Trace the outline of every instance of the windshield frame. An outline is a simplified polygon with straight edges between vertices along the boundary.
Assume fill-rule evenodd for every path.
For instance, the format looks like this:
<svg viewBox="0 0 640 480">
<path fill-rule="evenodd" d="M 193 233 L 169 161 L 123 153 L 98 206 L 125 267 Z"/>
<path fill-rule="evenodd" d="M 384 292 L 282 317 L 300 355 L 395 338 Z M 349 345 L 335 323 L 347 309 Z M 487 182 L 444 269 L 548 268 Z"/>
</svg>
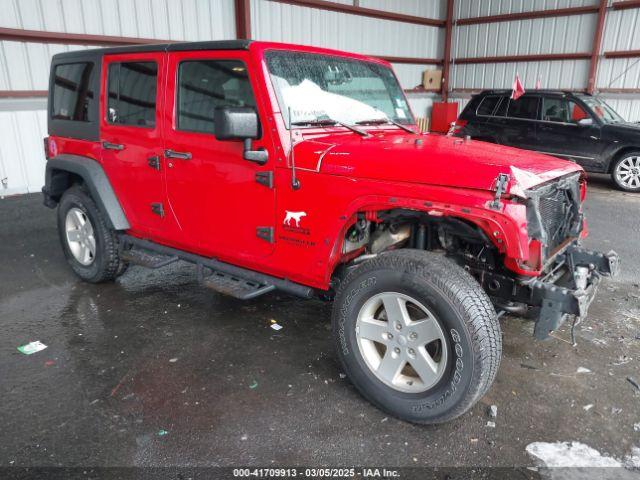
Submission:
<svg viewBox="0 0 640 480">
<path fill-rule="evenodd" d="M 391 74 L 397 85 L 402 99 L 406 103 L 408 116 L 406 126 L 417 126 L 415 114 L 413 112 L 410 104 L 393 68 L 384 63 L 369 59 L 354 58 L 349 56 L 332 53 L 319 53 L 302 50 L 285 50 L 277 48 L 270 48 L 263 51 L 263 57 L 265 73 L 268 78 L 271 87 L 275 95 L 279 113 L 282 115 L 284 126 L 287 130 L 292 129 L 322 129 L 339 127 L 344 128 L 338 124 L 334 125 L 321 126 L 315 125 L 291 125 L 287 106 L 282 95 L 281 89 L 274 80 L 274 75 L 269 68 L 268 57 L 270 53 L 277 52 L 310 55 L 321 57 L 334 58 L 341 61 L 357 63 L 372 64 L 378 67 L 387 69 Z M 357 125 L 360 129 L 387 127 L 391 126 L 395 129 L 400 128 L 389 122 L 388 124 L 376 125 Z"/>
</svg>

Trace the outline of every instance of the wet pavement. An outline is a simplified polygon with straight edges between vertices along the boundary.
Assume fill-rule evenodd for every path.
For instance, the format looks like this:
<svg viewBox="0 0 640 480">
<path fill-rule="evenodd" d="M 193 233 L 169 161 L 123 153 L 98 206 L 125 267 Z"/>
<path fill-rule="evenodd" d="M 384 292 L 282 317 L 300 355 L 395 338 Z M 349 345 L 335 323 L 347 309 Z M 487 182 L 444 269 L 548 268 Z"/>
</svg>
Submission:
<svg viewBox="0 0 640 480">
<path fill-rule="evenodd" d="M 0 466 L 193 466 L 266 465 L 525 466 L 536 464 L 525 449 L 532 442 L 578 441 L 621 461 L 640 445 L 640 433 L 633 428 L 640 420 L 640 390 L 626 378 L 640 382 L 640 197 L 611 190 L 606 177 L 593 179 L 587 209 L 592 234 L 586 245 L 603 250 L 616 249 L 623 259 L 623 274 L 617 281 L 605 280 L 586 322 L 578 328 L 578 347 L 571 347 L 566 326 L 544 343 L 532 339 L 532 324 L 513 318 L 503 318 L 504 356 L 496 382 L 485 398 L 463 417 L 441 426 L 415 426 L 389 417 L 365 402 L 341 374 L 330 337 L 330 304 L 273 294 L 246 303 L 211 292 L 196 283 L 194 266 L 179 263 L 154 272 L 134 266 L 114 284 L 88 285 L 77 280 L 65 263 L 57 238 L 54 212 L 42 207 L 39 194 L 0 199 L 0 328 Z M 26 357 L 15 348 L 38 339 L 49 348 Z M 497 405 L 496 428 L 487 427 L 487 406 Z M 278 333 L 269 327 L 272 319 L 284 327 Z"/>
</svg>

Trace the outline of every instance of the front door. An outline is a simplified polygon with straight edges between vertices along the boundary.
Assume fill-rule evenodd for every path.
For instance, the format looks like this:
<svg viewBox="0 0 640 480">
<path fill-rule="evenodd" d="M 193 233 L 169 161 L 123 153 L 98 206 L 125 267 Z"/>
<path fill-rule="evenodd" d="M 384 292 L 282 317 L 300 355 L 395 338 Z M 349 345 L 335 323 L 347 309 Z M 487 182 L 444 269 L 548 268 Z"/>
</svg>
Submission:
<svg viewBox="0 0 640 480">
<path fill-rule="evenodd" d="M 544 96 L 542 106 L 542 118 L 537 130 L 538 142 L 538 151 L 574 161 L 588 169 L 597 167 L 603 148 L 599 124 L 578 104 L 565 98 L 557 96 Z M 591 125 L 582 125 L 578 122 L 584 119 L 591 119 Z"/>
<path fill-rule="evenodd" d="M 123 207 L 133 231 L 147 235 L 162 229 L 164 221 L 163 201 L 164 191 L 160 157 L 162 150 L 161 127 L 160 128 L 163 97 L 158 95 L 165 60 L 165 52 L 151 52 L 121 55 L 108 55 L 104 57 L 102 80 L 101 115 L 101 154 L 102 164 Z"/>
<path fill-rule="evenodd" d="M 275 208 L 275 190 L 268 180 L 273 171 L 275 158 L 269 130 L 266 126 L 265 110 L 256 94 L 254 74 L 247 51 L 211 52 L 168 52 L 168 75 L 165 104 L 167 122 L 164 129 L 167 203 L 178 224 L 172 243 L 178 246 L 186 239 L 193 239 L 200 253 L 246 264 L 257 258 L 266 256 L 272 252 Z M 258 110 L 262 127 L 262 138 L 253 141 L 253 149 L 265 148 L 271 157 L 264 166 L 243 159 L 243 141 L 219 141 L 214 136 L 214 109 L 222 106 L 251 106 Z"/>
</svg>

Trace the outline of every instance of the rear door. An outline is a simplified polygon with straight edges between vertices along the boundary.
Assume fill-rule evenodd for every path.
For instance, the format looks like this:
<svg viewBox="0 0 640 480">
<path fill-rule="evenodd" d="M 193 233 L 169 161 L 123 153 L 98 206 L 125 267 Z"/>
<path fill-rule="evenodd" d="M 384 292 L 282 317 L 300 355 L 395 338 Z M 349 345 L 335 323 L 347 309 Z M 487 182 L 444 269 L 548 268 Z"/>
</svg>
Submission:
<svg viewBox="0 0 640 480">
<path fill-rule="evenodd" d="M 603 147 L 599 123 L 583 108 L 575 102 L 563 96 L 558 95 L 552 96 L 545 95 L 542 100 L 542 117 L 538 127 L 538 151 L 574 161 L 586 168 L 598 166 Z M 592 125 L 579 125 L 579 121 L 586 118 L 592 118 Z"/>
<path fill-rule="evenodd" d="M 526 95 L 526 94 L 515 100 L 505 96 L 499 108 L 500 112 L 494 116 L 495 121 L 500 124 L 501 130 L 499 133 L 502 144 L 519 148 L 533 150 L 537 149 L 536 139 L 537 120 L 539 117 L 539 111 L 540 97 L 536 95 Z M 506 115 L 504 117 L 500 116 L 503 111 Z"/>
<path fill-rule="evenodd" d="M 180 227 L 174 233 L 173 243 L 179 245 L 186 239 L 192 239 L 202 253 L 234 261 L 240 259 L 247 261 L 271 254 L 274 246 L 268 232 L 273 232 L 275 211 L 275 190 L 268 180 L 273 174 L 275 155 L 263 106 L 257 94 L 256 72 L 251 68 L 248 51 L 205 51 L 183 52 L 168 52 L 168 76 L 166 94 L 166 122 L 164 130 L 167 202 Z M 253 149 L 265 148 L 271 157 L 264 166 L 243 159 L 243 141 L 218 141 L 214 135 L 214 108 L 223 106 L 251 106 L 258 110 L 262 127 L 262 138 L 253 141 Z"/>
<path fill-rule="evenodd" d="M 460 118 L 469 122 L 463 129 L 463 134 L 469 135 L 474 139 L 496 143 L 500 142 L 499 141 L 493 120 L 493 115 L 497 110 L 502 98 L 500 95 L 493 95 L 489 94 L 476 101 L 472 101 L 462 114 Z"/>
<path fill-rule="evenodd" d="M 162 209 L 164 192 L 161 164 L 157 163 L 162 152 L 161 124 L 162 96 L 158 94 L 165 61 L 164 51 L 121 55 L 108 55 L 104 57 L 101 96 L 100 134 L 102 164 L 121 203 L 133 230 L 147 234 L 157 231 L 163 227 L 164 214 Z"/>
</svg>

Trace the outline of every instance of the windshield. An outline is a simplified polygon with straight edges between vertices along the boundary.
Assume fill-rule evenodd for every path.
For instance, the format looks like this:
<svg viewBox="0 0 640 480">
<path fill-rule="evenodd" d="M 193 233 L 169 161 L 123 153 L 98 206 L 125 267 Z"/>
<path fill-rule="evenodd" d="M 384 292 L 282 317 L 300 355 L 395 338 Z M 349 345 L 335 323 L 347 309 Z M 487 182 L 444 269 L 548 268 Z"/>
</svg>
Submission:
<svg viewBox="0 0 640 480">
<path fill-rule="evenodd" d="M 597 97 L 580 97 L 591 109 L 596 116 L 602 121 L 606 123 L 617 123 L 624 122 L 624 119 L 604 101 Z"/>
<path fill-rule="evenodd" d="M 265 54 L 267 64 L 283 115 L 287 124 L 300 124 L 331 120 L 350 124 L 391 119 L 401 124 L 411 124 L 415 123 L 405 97 L 391 69 L 372 62 L 359 61 L 333 56 L 283 51 L 270 51 Z M 288 118 L 290 109 L 292 118 Z"/>
</svg>

